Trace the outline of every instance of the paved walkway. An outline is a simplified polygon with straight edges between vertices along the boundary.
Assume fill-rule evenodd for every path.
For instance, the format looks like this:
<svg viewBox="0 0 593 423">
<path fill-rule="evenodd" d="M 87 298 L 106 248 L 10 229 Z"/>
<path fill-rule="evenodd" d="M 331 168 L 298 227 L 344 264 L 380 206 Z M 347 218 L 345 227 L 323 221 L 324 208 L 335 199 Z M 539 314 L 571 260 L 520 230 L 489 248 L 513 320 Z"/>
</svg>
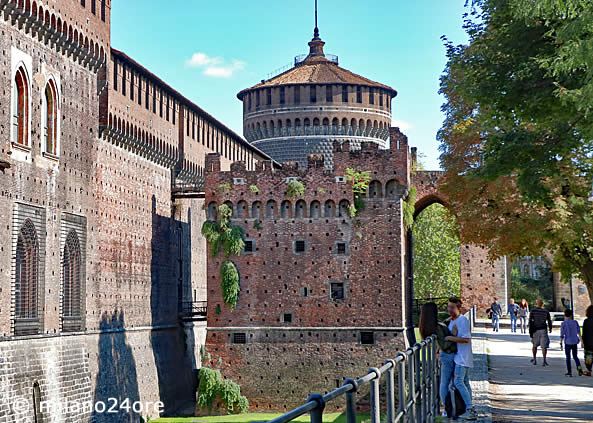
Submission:
<svg viewBox="0 0 593 423">
<path fill-rule="evenodd" d="M 564 376 L 566 372 L 564 353 L 559 346 L 559 330 L 554 329 L 551 339 L 551 346 L 548 352 L 549 367 L 542 368 L 541 349 L 538 353 L 538 366 L 533 366 L 529 361 L 532 356 L 529 334 L 511 333 L 509 329 L 502 329 L 497 333 L 493 333 L 490 329 L 476 328 L 474 338 L 486 338 L 485 343 L 490 359 L 489 384 L 489 397 L 492 414 L 492 421 L 496 423 L 518 423 L 593 422 L 593 377 L 575 376 L 571 378 Z M 579 357 L 583 365 L 583 352 L 579 349 Z M 575 370 L 573 361 L 573 374 L 577 374 Z"/>
</svg>

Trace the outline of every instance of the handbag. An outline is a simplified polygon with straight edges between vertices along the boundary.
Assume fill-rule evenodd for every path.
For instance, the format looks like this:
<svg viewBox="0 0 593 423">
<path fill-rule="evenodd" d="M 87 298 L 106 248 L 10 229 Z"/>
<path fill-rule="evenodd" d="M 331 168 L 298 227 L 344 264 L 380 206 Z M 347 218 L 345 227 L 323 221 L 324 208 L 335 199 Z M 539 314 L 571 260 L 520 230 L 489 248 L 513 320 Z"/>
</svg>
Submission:
<svg viewBox="0 0 593 423">
<path fill-rule="evenodd" d="M 466 406 L 464 401 L 461 395 L 459 390 L 453 385 L 451 385 L 447 396 L 445 399 L 445 410 L 448 418 L 456 418 L 466 412 Z"/>
</svg>

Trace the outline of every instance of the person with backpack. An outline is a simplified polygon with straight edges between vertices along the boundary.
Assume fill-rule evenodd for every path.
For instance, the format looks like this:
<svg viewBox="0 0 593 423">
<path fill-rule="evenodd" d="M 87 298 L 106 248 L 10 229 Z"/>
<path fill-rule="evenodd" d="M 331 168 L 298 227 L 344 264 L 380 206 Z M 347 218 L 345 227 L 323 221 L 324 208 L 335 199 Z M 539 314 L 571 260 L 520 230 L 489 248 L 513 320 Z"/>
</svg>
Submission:
<svg viewBox="0 0 593 423">
<path fill-rule="evenodd" d="M 524 333 L 523 334 L 527 332 L 527 320 L 529 312 L 528 302 L 527 302 L 525 298 L 524 298 L 520 301 L 519 306 L 519 308 L 517 314 L 520 321 L 521 333 Z"/>
<path fill-rule="evenodd" d="M 457 334 L 445 337 L 445 340 L 457 343 L 457 352 L 454 360 L 455 364 L 454 377 L 453 383 L 461 395 L 465 404 L 466 411 L 458 417 L 462 420 L 477 420 L 477 414 L 472 402 L 472 393 L 470 383 L 470 372 L 473 367 L 473 361 L 471 341 L 471 326 L 469 321 L 465 316 L 461 314 L 461 299 L 454 297 L 450 297 L 447 309 L 450 317 L 450 321 L 448 327 L 453 334 L 457 328 Z"/>
<path fill-rule="evenodd" d="M 499 325 L 500 317 L 501 317 L 503 313 L 502 308 L 499 302 L 498 301 L 497 297 L 494 297 L 494 301 L 491 305 L 491 308 L 490 308 L 492 316 L 492 321 L 493 331 L 498 332 L 499 330 Z"/>
<path fill-rule="evenodd" d="M 582 346 L 584 350 L 585 361 L 585 365 L 587 369 L 583 374 L 587 376 L 591 376 L 592 372 L 593 362 L 593 305 L 589 305 L 586 310 L 586 318 L 583 324 L 582 333 Z"/>
<path fill-rule="evenodd" d="M 536 355 L 538 347 L 541 345 L 543 357 L 543 367 L 550 366 L 547 362 L 547 350 L 549 347 L 550 341 L 547 328 L 551 334 L 552 330 L 552 323 L 549 311 L 543 308 L 543 299 L 536 299 L 536 307 L 530 312 L 529 319 L 529 331 L 533 346 L 533 358 L 530 362 L 534 365 L 537 365 Z"/>
<path fill-rule="evenodd" d="M 575 362 L 579 376 L 583 376 L 583 372 L 580 361 L 578 357 L 578 345 L 581 341 L 580 328 L 578 322 L 573 319 L 573 312 L 570 308 L 564 311 L 565 319 L 561 325 L 560 347 L 563 349 L 563 340 L 566 359 L 567 372 L 565 376 L 572 377 L 571 360 L 571 353 Z"/>
<path fill-rule="evenodd" d="M 513 298 L 512 297 L 509 301 L 508 310 L 507 315 L 510 315 L 511 323 L 511 331 L 512 333 L 516 333 L 517 327 L 517 323 L 518 311 L 519 307 L 515 302 Z"/>
<path fill-rule="evenodd" d="M 421 309 L 419 325 L 419 331 L 422 339 L 426 339 L 433 335 L 437 335 L 438 358 L 441 363 L 441 376 L 439 394 L 444 407 L 449 390 L 449 387 L 453 378 L 455 366 L 454 360 L 457 349 L 457 345 L 455 342 L 447 341 L 446 337 L 452 335 L 447 325 L 449 321 L 443 322 L 438 321 L 438 310 L 437 305 L 433 302 L 424 303 Z"/>
</svg>

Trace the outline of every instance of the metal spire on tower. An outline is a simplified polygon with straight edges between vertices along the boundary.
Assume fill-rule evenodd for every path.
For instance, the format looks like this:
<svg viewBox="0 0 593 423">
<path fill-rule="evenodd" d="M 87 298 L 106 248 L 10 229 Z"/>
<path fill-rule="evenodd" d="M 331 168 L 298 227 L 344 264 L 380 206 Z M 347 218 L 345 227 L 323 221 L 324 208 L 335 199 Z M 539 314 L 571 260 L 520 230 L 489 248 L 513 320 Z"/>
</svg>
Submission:
<svg viewBox="0 0 593 423">
<path fill-rule="evenodd" d="M 317 9 L 318 11 L 317 4 L 317 0 L 315 0 L 315 24 L 314 33 L 314 37 L 317 38 L 319 37 L 318 20 L 318 14 Z"/>
</svg>

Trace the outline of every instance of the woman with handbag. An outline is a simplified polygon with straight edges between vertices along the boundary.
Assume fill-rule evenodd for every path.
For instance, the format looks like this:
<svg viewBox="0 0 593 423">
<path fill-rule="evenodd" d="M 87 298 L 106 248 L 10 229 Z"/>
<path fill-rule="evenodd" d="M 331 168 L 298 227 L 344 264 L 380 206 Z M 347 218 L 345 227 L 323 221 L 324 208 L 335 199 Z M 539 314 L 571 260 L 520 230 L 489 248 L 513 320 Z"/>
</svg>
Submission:
<svg viewBox="0 0 593 423">
<path fill-rule="evenodd" d="M 457 343 L 445 340 L 446 336 L 457 335 L 450 332 L 446 323 L 438 321 L 438 312 L 437 305 L 432 302 L 423 304 L 421 311 L 419 325 L 419 329 L 422 339 L 426 339 L 433 335 L 437 335 L 437 340 L 438 350 L 437 354 L 441 364 L 440 398 L 444 406 L 445 399 L 448 394 L 450 384 L 453 378 L 455 367 L 454 358 L 457 351 Z"/>
</svg>

